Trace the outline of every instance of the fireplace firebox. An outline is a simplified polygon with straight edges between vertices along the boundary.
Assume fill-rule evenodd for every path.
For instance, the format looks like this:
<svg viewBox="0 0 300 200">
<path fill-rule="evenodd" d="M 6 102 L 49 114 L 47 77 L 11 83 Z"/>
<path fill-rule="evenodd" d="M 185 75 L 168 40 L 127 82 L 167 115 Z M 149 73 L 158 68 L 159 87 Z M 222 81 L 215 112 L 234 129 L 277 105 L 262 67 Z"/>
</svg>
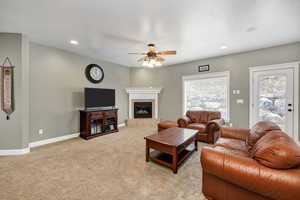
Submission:
<svg viewBox="0 0 300 200">
<path fill-rule="evenodd" d="M 134 102 L 134 118 L 152 118 L 152 102 Z"/>
</svg>

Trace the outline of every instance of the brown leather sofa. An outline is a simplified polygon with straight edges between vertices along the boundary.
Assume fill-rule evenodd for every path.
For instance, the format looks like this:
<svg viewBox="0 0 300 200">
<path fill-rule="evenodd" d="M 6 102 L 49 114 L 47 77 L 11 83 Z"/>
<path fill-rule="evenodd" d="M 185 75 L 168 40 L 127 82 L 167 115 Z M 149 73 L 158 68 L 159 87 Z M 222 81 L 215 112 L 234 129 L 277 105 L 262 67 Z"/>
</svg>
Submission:
<svg viewBox="0 0 300 200">
<path fill-rule="evenodd" d="M 217 139 L 219 138 L 220 132 L 220 128 L 224 125 L 224 121 L 221 117 L 221 113 L 220 112 L 200 111 L 187 111 L 185 116 L 181 118 L 180 117 L 177 121 L 179 127 L 184 128 L 194 129 L 199 131 L 197 137 L 198 140 L 200 141 L 209 143 L 214 144 Z"/>
<path fill-rule="evenodd" d="M 201 162 L 203 169 L 203 185 L 202 190 L 205 196 L 210 200 L 296 200 L 300 199 L 300 147 L 285 133 L 281 131 L 279 127 L 275 124 L 267 122 L 258 122 L 251 130 L 226 127 L 221 128 L 221 136 L 213 147 L 203 147 L 201 154 Z"/>
</svg>

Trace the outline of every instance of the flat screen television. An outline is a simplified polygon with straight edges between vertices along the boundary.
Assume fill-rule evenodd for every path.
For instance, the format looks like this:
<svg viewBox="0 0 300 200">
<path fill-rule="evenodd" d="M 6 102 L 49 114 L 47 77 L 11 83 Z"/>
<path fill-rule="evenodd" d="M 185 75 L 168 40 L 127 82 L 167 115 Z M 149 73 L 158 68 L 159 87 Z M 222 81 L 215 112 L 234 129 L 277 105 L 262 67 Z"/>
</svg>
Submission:
<svg viewBox="0 0 300 200">
<path fill-rule="evenodd" d="M 84 92 L 85 100 L 85 108 L 88 109 L 99 109 L 107 107 L 115 107 L 115 89 L 109 89 L 91 88 L 85 88 Z"/>
</svg>

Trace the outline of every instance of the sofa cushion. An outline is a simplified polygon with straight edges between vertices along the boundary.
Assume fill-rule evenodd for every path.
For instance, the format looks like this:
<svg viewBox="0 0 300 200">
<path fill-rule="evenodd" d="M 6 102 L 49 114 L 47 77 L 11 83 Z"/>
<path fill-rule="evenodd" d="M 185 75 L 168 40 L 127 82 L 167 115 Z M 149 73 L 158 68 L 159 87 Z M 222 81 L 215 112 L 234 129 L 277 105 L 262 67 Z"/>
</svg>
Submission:
<svg viewBox="0 0 300 200">
<path fill-rule="evenodd" d="M 206 131 L 206 124 L 200 123 L 192 123 L 188 125 L 187 128 L 192 129 L 198 130 L 200 133 L 205 133 Z"/>
<path fill-rule="evenodd" d="M 254 146 L 257 141 L 267 133 L 270 131 L 275 130 L 281 130 L 279 126 L 274 123 L 270 122 L 263 121 L 256 123 L 250 131 L 250 133 L 247 138 L 246 141 L 247 144 L 252 147 L 253 146 Z"/>
<path fill-rule="evenodd" d="M 217 119 L 221 119 L 221 113 L 219 112 L 209 112 L 208 115 L 208 121 L 216 120 Z"/>
<path fill-rule="evenodd" d="M 215 146 L 220 146 L 234 150 L 242 151 L 243 152 L 248 154 L 249 150 L 249 146 L 245 143 L 245 141 L 237 139 L 225 138 L 219 138 L 215 144 Z"/>
<path fill-rule="evenodd" d="M 276 130 L 270 132 L 261 138 L 253 147 L 251 151 L 251 154 L 253 158 L 262 164 L 268 167 L 278 169 L 287 169 L 299 166 L 300 164 L 300 148 L 288 135 L 281 131 Z"/>
<path fill-rule="evenodd" d="M 187 111 L 186 116 L 190 118 L 193 123 L 206 123 L 207 121 L 207 112 L 205 111 Z"/>
<path fill-rule="evenodd" d="M 251 157 L 251 156 L 248 152 L 242 151 L 235 149 L 228 148 L 221 146 L 216 146 L 215 145 L 214 150 L 222 152 L 226 154 L 234 155 L 238 156 L 247 157 Z"/>
<path fill-rule="evenodd" d="M 212 120 L 219 119 L 221 119 L 221 114 L 220 112 L 206 111 L 187 111 L 186 116 L 190 118 L 193 123 L 207 123 Z"/>
</svg>

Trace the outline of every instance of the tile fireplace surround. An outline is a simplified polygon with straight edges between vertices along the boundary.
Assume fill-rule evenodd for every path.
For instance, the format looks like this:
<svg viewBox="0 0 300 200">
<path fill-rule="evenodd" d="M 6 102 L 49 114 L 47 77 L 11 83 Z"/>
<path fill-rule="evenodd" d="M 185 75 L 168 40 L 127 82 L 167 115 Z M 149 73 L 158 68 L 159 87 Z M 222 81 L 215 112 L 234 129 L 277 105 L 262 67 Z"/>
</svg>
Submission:
<svg viewBox="0 0 300 200">
<path fill-rule="evenodd" d="M 162 88 L 154 88 L 150 87 L 148 88 L 126 88 L 126 91 L 129 95 L 129 119 L 134 119 L 134 102 L 152 102 L 152 117 L 158 119 L 158 94 L 161 92 Z"/>
</svg>

